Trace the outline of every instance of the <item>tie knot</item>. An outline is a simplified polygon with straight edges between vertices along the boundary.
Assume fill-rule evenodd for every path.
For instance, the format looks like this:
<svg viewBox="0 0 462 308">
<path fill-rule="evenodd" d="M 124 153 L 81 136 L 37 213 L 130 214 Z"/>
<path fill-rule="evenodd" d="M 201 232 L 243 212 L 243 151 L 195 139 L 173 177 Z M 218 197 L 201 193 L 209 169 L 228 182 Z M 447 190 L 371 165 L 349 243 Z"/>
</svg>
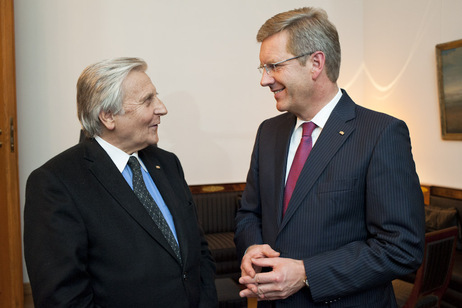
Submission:
<svg viewBox="0 0 462 308">
<path fill-rule="evenodd" d="M 304 136 L 311 136 L 311 135 L 313 131 L 316 127 L 316 124 L 310 121 L 311 122 L 306 122 L 302 124 L 303 131 L 302 134 Z"/>
<path fill-rule="evenodd" d="M 130 156 L 129 161 L 128 159 L 128 164 L 130 168 L 131 168 L 133 172 L 134 171 L 140 170 L 140 166 L 139 162 L 137 158 L 133 156 Z"/>
</svg>

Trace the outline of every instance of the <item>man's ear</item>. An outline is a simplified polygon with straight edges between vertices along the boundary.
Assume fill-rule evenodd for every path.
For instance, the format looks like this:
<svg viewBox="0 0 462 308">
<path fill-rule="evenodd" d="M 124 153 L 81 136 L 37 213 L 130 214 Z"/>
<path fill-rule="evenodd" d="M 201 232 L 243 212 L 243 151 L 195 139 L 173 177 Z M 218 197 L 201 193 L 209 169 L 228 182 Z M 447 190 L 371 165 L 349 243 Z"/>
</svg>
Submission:
<svg viewBox="0 0 462 308">
<path fill-rule="evenodd" d="M 325 61 L 325 55 L 323 52 L 319 51 L 312 56 L 312 75 L 313 79 L 317 79 L 321 73 L 324 69 Z"/>
<path fill-rule="evenodd" d="M 107 130 L 111 131 L 115 129 L 115 123 L 114 114 L 113 116 L 112 112 L 100 111 L 99 116 L 99 118 L 101 122 L 105 127 Z"/>
</svg>

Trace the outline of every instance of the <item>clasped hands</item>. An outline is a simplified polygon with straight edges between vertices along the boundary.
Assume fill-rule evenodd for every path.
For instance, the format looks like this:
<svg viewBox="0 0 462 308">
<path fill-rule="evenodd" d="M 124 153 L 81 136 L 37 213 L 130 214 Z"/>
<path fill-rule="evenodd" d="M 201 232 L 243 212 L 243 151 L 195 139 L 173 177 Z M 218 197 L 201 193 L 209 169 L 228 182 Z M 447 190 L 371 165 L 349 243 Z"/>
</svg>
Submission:
<svg viewBox="0 0 462 308">
<path fill-rule="evenodd" d="M 259 300 L 269 300 L 284 299 L 295 293 L 305 286 L 304 279 L 306 279 L 305 272 L 305 267 L 303 261 L 287 258 L 280 257 L 280 253 L 274 250 L 269 245 L 266 244 L 262 245 L 255 245 L 251 246 L 247 249 L 246 253 L 242 259 L 241 268 L 241 277 L 238 282 L 246 287 L 240 293 L 240 297 L 253 297 Z M 268 267 L 272 269 L 271 271 L 262 273 L 261 271 L 263 267 Z"/>
</svg>

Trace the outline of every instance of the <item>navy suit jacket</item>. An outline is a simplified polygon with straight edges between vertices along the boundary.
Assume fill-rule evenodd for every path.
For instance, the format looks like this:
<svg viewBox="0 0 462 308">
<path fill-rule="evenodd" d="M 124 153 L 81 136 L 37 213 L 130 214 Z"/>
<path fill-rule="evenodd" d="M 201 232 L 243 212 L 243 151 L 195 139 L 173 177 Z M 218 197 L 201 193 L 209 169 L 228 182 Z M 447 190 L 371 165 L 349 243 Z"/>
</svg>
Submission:
<svg viewBox="0 0 462 308">
<path fill-rule="evenodd" d="M 173 216 L 183 262 L 179 261 L 164 237 L 108 155 L 94 139 L 89 139 L 60 154 L 33 172 L 27 182 L 24 218 L 24 242 L 26 263 L 36 307 L 185 307 L 216 307 L 217 301 L 214 280 L 215 266 L 204 237 L 197 221 L 196 210 L 179 161 L 175 155 L 152 146 L 138 152 Z"/>
<path fill-rule="evenodd" d="M 273 303 L 277 307 L 324 307 L 327 303 L 331 307 L 395 307 L 396 303 L 391 283 L 394 278 L 412 272 L 420 265 L 423 254 L 424 232 L 424 208 L 423 197 L 411 152 L 409 133 L 405 123 L 393 117 L 366 109 L 355 104 L 344 91 L 342 97 L 328 119 L 306 162 L 296 185 L 285 216 L 281 219 L 288 146 L 297 118 L 288 112 L 265 121 L 259 127 L 252 156 L 246 187 L 236 219 L 235 241 L 240 255 L 252 244 L 268 244 L 284 257 L 303 260 L 310 288 L 304 288 L 290 297 Z M 264 307 L 268 302 L 259 302 L 259 307 Z"/>
</svg>

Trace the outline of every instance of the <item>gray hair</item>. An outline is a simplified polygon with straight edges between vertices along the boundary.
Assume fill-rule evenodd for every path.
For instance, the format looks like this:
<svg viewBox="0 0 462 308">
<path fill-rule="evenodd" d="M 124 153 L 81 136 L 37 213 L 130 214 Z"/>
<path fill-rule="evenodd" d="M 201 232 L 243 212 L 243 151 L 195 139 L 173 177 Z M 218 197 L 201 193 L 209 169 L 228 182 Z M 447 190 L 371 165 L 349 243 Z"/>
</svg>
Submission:
<svg viewBox="0 0 462 308">
<path fill-rule="evenodd" d="M 77 82 L 77 114 L 83 128 L 87 137 L 93 137 L 101 135 L 102 124 L 99 118 L 100 111 L 109 112 L 115 115 L 125 113 L 122 105 L 124 93 L 123 94 L 122 84 L 128 74 L 133 70 L 145 71 L 147 68 L 147 64 L 143 59 L 123 57 L 101 61 L 91 65 L 84 69 Z"/>
<path fill-rule="evenodd" d="M 261 42 L 270 36 L 285 30 L 288 32 L 289 36 L 288 42 L 286 47 L 289 52 L 296 56 L 317 51 L 323 51 L 326 57 L 326 73 L 329 79 L 334 83 L 338 80 L 341 58 L 341 53 L 338 33 L 335 26 L 328 20 L 328 15 L 323 9 L 307 7 L 296 9 L 278 14 L 267 20 L 260 29 L 257 35 L 257 42 Z M 298 59 L 303 66 L 306 62 L 306 56 Z"/>
</svg>

